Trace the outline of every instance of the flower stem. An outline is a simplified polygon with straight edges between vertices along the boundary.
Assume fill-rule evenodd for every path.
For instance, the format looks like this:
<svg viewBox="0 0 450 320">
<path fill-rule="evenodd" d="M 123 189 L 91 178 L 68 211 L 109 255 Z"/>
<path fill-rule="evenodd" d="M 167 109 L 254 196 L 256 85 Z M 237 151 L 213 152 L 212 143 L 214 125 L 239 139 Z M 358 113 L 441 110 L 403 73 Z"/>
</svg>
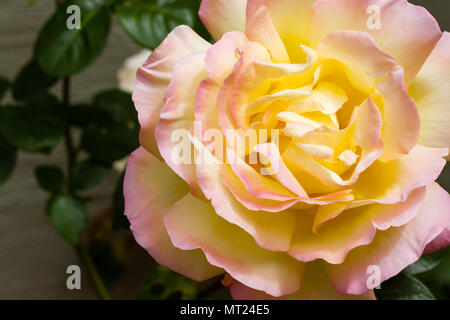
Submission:
<svg viewBox="0 0 450 320">
<path fill-rule="evenodd" d="M 70 125 L 70 77 L 65 76 L 63 80 L 63 85 L 62 94 L 63 98 L 64 126 L 64 135 L 65 147 L 67 158 L 67 164 L 66 168 L 67 172 L 67 181 L 66 190 L 68 193 L 72 193 L 72 188 L 73 172 L 76 162 L 76 157 L 77 151 L 76 151 Z M 111 299 L 107 289 L 103 282 L 91 257 L 87 245 L 80 240 L 80 244 L 76 245 L 75 249 L 81 261 L 88 271 L 91 281 L 95 288 L 99 297 L 104 300 L 109 300 Z M 65 0 L 56 0 L 57 6 L 62 5 Z"/>
<path fill-rule="evenodd" d="M 64 134 L 65 146 L 67 157 L 67 182 L 66 189 L 68 193 L 72 193 L 72 182 L 73 172 L 76 162 L 76 153 L 73 140 L 70 123 L 70 115 L 69 111 L 70 105 L 70 77 L 65 77 L 63 80 L 63 97 L 64 119 Z M 80 259 L 87 269 L 92 283 L 97 291 L 99 298 L 106 300 L 110 300 L 110 296 L 105 286 L 89 253 L 87 246 L 81 241 L 81 243 L 75 247 L 76 250 Z"/>
<path fill-rule="evenodd" d="M 90 276 L 91 281 L 94 285 L 98 295 L 102 300 L 111 300 L 110 296 L 106 287 L 104 284 L 90 255 L 87 245 L 81 241 L 82 242 L 78 245 L 76 247 L 77 252 L 83 264 L 87 269 Z"/>
<path fill-rule="evenodd" d="M 71 131 L 69 118 L 70 96 L 70 77 L 65 77 L 63 81 L 63 96 L 64 118 L 64 135 L 65 145 L 67 157 L 67 190 L 70 194 L 72 183 L 73 171 L 75 164 L 76 159 L 75 156 L 75 150 Z"/>
</svg>

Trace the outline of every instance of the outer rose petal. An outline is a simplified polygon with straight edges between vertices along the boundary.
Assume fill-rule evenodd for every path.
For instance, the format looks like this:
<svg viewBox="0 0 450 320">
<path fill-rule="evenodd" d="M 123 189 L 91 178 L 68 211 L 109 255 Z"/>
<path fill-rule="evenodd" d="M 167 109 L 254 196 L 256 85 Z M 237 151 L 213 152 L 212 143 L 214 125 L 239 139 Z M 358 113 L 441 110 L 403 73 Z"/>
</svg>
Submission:
<svg viewBox="0 0 450 320">
<path fill-rule="evenodd" d="M 372 206 L 376 208 L 382 207 L 385 209 L 377 211 L 372 220 L 373 225 L 379 230 L 386 230 L 392 227 L 398 227 L 404 225 L 412 220 L 417 214 L 419 210 L 426 193 L 426 187 L 424 186 L 413 190 L 407 200 L 403 202 L 399 202 L 395 204 L 389 205 L 385 205 L 379 204 Z"/>
<path fill-rule="evenodd" d="M 340 294 L 332 285 L 323 267 L 322 262 L 316 261 L 307 264 L 304 273 L 300 290 L 293 294 L 276 298 L 282 300 L 336 300 L 349 299 L 353 300 L 364 299 L 374 300 L 375 298 L 373 291 L 370 291 L 362 295 L 356 295 Z M 269 295 L 264 292 L 252 289 L 238 282 L 232 282 L 230 286 L 230 292 L 233 298 L 237 300 L 264 300 L 275 299 L 275 297 Z"/>
<path fill-rule="evenodd" d="M 125 213 L 130 221 L 132 230 L 137 242 L 159 263 L 168 267 L 177 272 L 199 281 L 205 280 L 219 274 L 224 273 L 221 269 L 211 266 L 207 261 L 203 253 L 199 250 L 184 251 L 174 247 L 171 242 L 163 223 L 163 213 L 188 192 L 188 188 L 185 182 L 173 173 L 165 164 L 141 147 L 130 156 L 124 181 Z"/>
<path fill-rule="evenodd" d="M 203 128 L 206 132 L 209 129 L 219 129 L 220 127 L 218 118 L 217 101 L 223 80 L 230 74 L 239 58 L 235 51 L 240 47 L 244 46 L 248 41 L 244 33 L 234 31 L 227 33 L 208 50 L 205 59 L 206 67 L 209 77 L 203 80 L 198 86 L 195 101 L 195 120 L 203 122 Z M 203 141 L 206 143 L 211 143 L 211 141 Z"/>
<path fill-rule="evenodd" d="M 357 207 L 352 209 L 348 209 L 343 212 L 335 212 L 331 211 L 330 214 L 334 214 L 333 219 L 328 221 L 321 221 L 320 229 L 316 232 L 316 220 L 321 213 L 321 209 L 327 210 L 325 206 L 321 206 L 315 215 L 313 225 L 311 216 L 306 214 L 302 216 L 298 215 L 296 230 L 294 235 L 289 253 L 298 260 L 305 262 L 320 258 L 332 264 L 338 264 L 343 262 L 347 255 L 353 248 L 371 243 L 375 235 L 376 230 L 385 230 L 392 226 L 401 226 L 412 220 L 418 213 L 422 203 L 425 193 L 425 187 L 416 189 L 412 192 L 410 197 L 404 202 L 400 202 L 393 205 L 373 204 Z M 341 209 L 338 206 L 335 211 Z M 335 204 L 329 206 L 335 207 Z"/>
<path fill-rule="evenodd" d="M 427 188 L 427 192 L 419 212 L 415 218 L 404 226 L 395 228 L 391 228 L 386 231 L 377 233 L 373 242 L 369 245 L 356 248 L 349 253 L 346 259 L 342 264 L 336 265 L 326 265 L 327 270 L 331 280 L 339 292 L 354 294 L 360 294 L 367 291 L 367 278 L 368 280 L 367 268 L 372 265 L 380 267 L 381 277 L 380 281 L 384 281 L 397 274 L 407 266 L 419 259 L 423 252 L 425 246 L 438 236 L 448 224 L 450 209 L 450 198 L 447 192 L 435 183 L 431 183 Z"/>
<path fill-rule="evenodd" d="M 205 53 L 202 52 L 185 57 L 175 64 L 173 73 L 173 77 L 167 90 L 165 98 L 165 103 L 160 115 L 160 121 L 155 130 L 155 134 L 160 152 L 166 163 L 181 177 L 189 184 L 193 193 L 198 196 L 201 192 L 198 187 L 195 171 L 195 165 L 192 161 L 193 157 L 183 154 L 183 159 L 179 159 L 175 161 L 179 146 L 183 146 L 183 153 L 185 145 L 193 154 L 193 150 L 187 132 L 193 127 L 195 118 L 194 115 L 196 90 L 199 84 L 207 75 L 204 63 Z M 180 133 L 181 136 L 174 140 L 174 133 Z"/>
<path fill-rule="evenodd" d="M 409 87 L 409 94 L 415 100 L 419 113 L 421 123 L 419 139 L 419 143 L 431 147 L 441 147 L 450 148 L 450 93 L 449 89 L 450 85 L 450 33 L 444 32 L 440 40 L 417 76 Z"/>
<path fill-rule="evenodd" d="M 210 204 L 188 194 L 167 212 L 164 216 L 164 221 L 172 241 L 176 247 L 186 250 L 201 248 L 210 263 L 223 268 L 233 277 L 249 286 L 276 296 L 290 294 L 298 290 L 302 271 L 303 264 L 293 259 L 284 253 L 280 252 L 274 252 L 263 249 L 257 245 L 250 235 L 238 227 L 219 217 Z"/>
<path fill-rule="evenodd" d="M 374 39 L 376 44 L 384 52 L 394 57 L 405 70 L 406 83 L 410 83 L 431 52 L 441 35 L 440 28 L 435 20 L 426 9 L 410 4 L 405 0 L 319 0 L 313 6 L 311 20 L 311 39 L 314 49 L 324 36 L 333 31 L 340 30 L 355 30 L 369 33 Z M 373 23 L 374 13 L 367 10 L 371 7 L 380 9 L 380 29 L 375 28 L 369 28 L 369 23 Z"/>
<path fill-rule="evenodd" d="M 186 26 L 179 26 L 171 32 L 158 48 L 156 48 L 143 66 L 138 69 L 135 90 L 133 96 L 133 100 L 138 113 L 139 121 L 141 126 L 140 137 L 140 142 L 142 146 L 155 155 L 159 157 L 159 153 L 154 135 L 154 130 L 159 121 L 160 116 L 160 112 L 164 104 L 164 97 L 171 78 L 173 69 L 176 62 L 187 55 L 207 50 L 211 45 Z"/>
<path fill-rule="evenodd" d="M 438 250 L 445 248 L 450 245 L 450 227 L 448 227 L 431 242 L 427 245 L 424 251 L 425 254 L 431 253 Z M 450 222 L 450 217 L 449 220 Z"/>
<path fill-rule="evenodd" d="M 231 31 L 244 31 L 245 27 L 245 16 L 246 0 L 203 0 L 200 7 L 199 15 L 202 21 L 215 40 L 219 40 L 224 33 Z"/>
</svg>

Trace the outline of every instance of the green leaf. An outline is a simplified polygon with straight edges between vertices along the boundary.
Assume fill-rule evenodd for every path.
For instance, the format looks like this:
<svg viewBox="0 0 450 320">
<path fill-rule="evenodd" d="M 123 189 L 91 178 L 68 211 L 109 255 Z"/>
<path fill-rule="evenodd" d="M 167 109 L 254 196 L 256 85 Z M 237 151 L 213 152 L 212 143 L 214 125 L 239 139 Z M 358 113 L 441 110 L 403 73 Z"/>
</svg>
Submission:
<svg viewBox="0 0 450 320">
<path fill-rule="evenodd" d="M 48 76 L 39 66 L 36 61 L 33 60 L 26 64 L 16 77 L 13 84 L 13 98 L 19 101 L 31 99 L 37 96 L 45 94 L 47 90 L 57 82 L 58 78 Z"/>
<path fill-rule="evenodd" d="M 35 175 L 41 188 L 52 193 L 56 194 L 62 192 L 64 187 L 64 174 L 61 169 L 55 166 L 48 166 L 44 165 L 36 168 L 35 171 Z"/>
<path fill-rule="evenodd" d="M 445 167 L 444 168 L 444 169 L 436 181 L 436 182 L 448 192 L 450 192 L 450 162 L 447 162 Z"/>
<path fill-rule="evenodd" d="M 441 261 L 438 266 L 433 269 L 423 273 L 417 274 L 416 277 L 426 285 L 430 289 L 437 299 L 442 300 L 448 300 L 450 297 L 450 246 L 430 254 L 433 256 L 438 256 Z"/>
<path fill-rule="evenodd" d="M 48 100 L 42 100 L 39 102 L 33 102 L 27 107 L 18 107 L 10 106 L 2 108 L 0 120 L 0 129 L 7 142 L 19 149 L 29 152 L 47 152 L 57 145 L 63 132 L 61 111 L 59 107 L 54 105 Z"/>
<path fill-rule="evenodd" d="M 431 270 L 438 266 L 440 264 L 442 257 L 442 253 L 438 251 L 438 252 L 432 254 L 424 255 L 417 261 L 406 268 L 403 271 L 411 275 L 414 275 L 426 272 Z"/>
<path fill-rule="evenodd" d="M 81 104 L 70 107 L 69 112 L 69 117 L 71 125 L 83 128 L 95 126 L 100 126 L 105 125 L 112 122 L 110 115 L 104 110 L 98 107 L 87 104 Z"/>
<path fill-rule="evenodd" d="M 1 137 L 0 138 L 0 185 L 4 183 L 8 178 L 11 174 L 15 166 L 16 162 L 17 154 L 17 150 L 11 146 Z"/>
<path fill-rule="evenodd" d="M 86 127 L 83 132 L 81 145 L 91 156 L 95 160 L 105 164 L 109 164 L 126 156 L 139 146 L 139 125 L 137 117 L 137 113 L 132 102 L 130 94 L 117 90 L 108 90 L 95 96 L 93 104 L 98 110 L 102 110 L 108 115 L 101 124 Z"/>
<path fill-rule="evenodd" d="M 88 128 L 83 132 L 81 145 L 89 154 L 95 160 L 105 164 L 110 164 L 115 161 L 123 158 L 129 154 L 139 146 L 138 135 L 138 131 L 134 128 L 128 128 L 121 125 L 113 125 L 97 128 Z"/>
<path fill-rule="evenodd" d="M 6 78 L 0 77 L 0 100 L 2 99 L 9 88 L 10 88 L 11 84 Z"/>
<path fill-rule="evenodd" d="M 92 63 L 102 52 L 106 44 L 110 28 L 111 21 L 110 12 L 105 0 L 73 0 L 64 2 L 53 15 L 44 26 L 40 33 L 36 43 L 34 55 L 42 69 L 48 74 L 52 76 L 69 76 L 80 72 Z M 67 8 L 71 5 L 77 5 L 80 9 L 80 29 L 69 29 L 66 24 L 68 20 L 74 13 L 67 13 Z"/>
<path fill-rule="evenodd" d="M 80 191 L 84 191 L 96 186 L 107 176 L 110 171 L 110 167 L 104 165 L 88 159 L 81 162 L 76 165 L 74 169 L 73 176 L 73 186 L 75 190 Z"/>
<path fill-rule="evenodd" d="M 29 4 L 27 5 L 33 5 L 36 1 L 37 0 L 27 0 L 25 1 Z"/>
<path fill-rule="evenodd" d="M 193 27 L 197 24 L 197 19 L 198 1 L 174 0 L 140 0 L 138 1 L 128 1 L 123 4 L 116 7 L 116 13 L 122 26 L 129 36 L 140 45 L 153 50 L 162 42 L 169 32 L 177 26 L 184 24 Z"/>
<path fill-rule="evenodd" d="M 70 243 L 74 245 L 78 244 L 80 239 L 81 234 L 85 226 L 87 218 L 87 212 L 84 204 L 82 200 L 72 195 L 59 195 L 51 200 L 48 209 L 50 213 L 52 221 L 57 231 Z"/>
<path fill-rule="evenodd" d="M 51 208 L 53 201 L 60 195 L 57 195 L 51 194 L 49 198 L 47 200 L 45 204 L 45 213 L 47 216 L 51 216 Z"/>
<path fill-rule="evenodd" d="M 44 94 L 34 97 L 25 102 L 25 106 L 26 105 L 33 108 L 50 109 L 55 110 L 56 114 L 57 112 L 60 117 L 62 115 L 62 111 L 61 106 L 57 98 L 53 95 L 48 93 L 44 93 Z"/>
<path fill-rule="evenodd" d="M 387 280 L 381 284 L 381 289 L 375 291 L 377 298 L 383 300 L 434 300 L 435 298 L 428 288 L 424 284 L 414 277 L 406 273 L 402 272 L 396 276 Z"/>
<path fill-rule="evenodd" d="M 149 277 L 145 280 L 140 289 L 138 295 L 138 299 L 143 300 L 187 300 L 196 298 L 197 282 L 194 281 L 174 272 L 167 268 L 160 265 L 158 265 Z"/>
<path fill-rule="evenodd" d="M 116 123 L 122 123 L 130 127 L 134 127 L 138 125 L 137 113 L 135 108 L 130 94 L 126 92 L 115 89 L 104 91 L 96 95 L 93 100 L 93 105 L 104 111 L 109 114 L 112 121 Z"/>
</svg>

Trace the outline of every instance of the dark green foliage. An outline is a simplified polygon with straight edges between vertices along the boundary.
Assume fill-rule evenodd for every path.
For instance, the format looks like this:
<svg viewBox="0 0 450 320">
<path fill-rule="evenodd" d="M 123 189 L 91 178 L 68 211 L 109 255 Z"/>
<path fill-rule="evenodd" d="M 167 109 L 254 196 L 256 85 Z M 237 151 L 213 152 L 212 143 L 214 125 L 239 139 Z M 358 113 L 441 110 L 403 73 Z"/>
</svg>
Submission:
<svg viewBox="0 0 450 320">
<path fill-rule="evenodd" d="M 50 76 L 67 76 L 75 74 L 83 70 L 95 61 L 104 49 L 108 37 L 111 21 L 110 13 L 106 0 L 76 0 L 72 1 L 66 1 L 57 10 L 47 22 L 40 32 L 35 48 L 35 57 L 41 68 Z M 71 16 L 67 12 L 67 8 L 71 5 L 77 5 L 80 9 L 80 29 L 69 29 L 67 26 L 67 19 Z"/>
<path fill-rule="evenodd" d="M 139 44 L 153 50 L 162 42 L 169 32 L 179 25 L 187 25 L 198 30 L 201 36 L 209 37 L 206 30 L 202 25 L 198 17 L 198 9 L 201 1 L 191 0 L 129 0 L 122 4 L 117 6 L 115 10 L 123 28 L 129 35 L 134 40 Z"/>
<path fill-rule="evenodd" d="M 35 169 L 35 174 L 39 184 L 41 188 L 47 191 L 55 194 L 63 192 L 64 186 L 64 174 L 61 169 L 55 166 L 49 166 L 43 165 Z"/>
<path fill-rule="evenodd" d="M 48 206 L 48 209 L 55 228 L 68 242 L 74 245 L 78 244 L 83 230 L 86 224 L 87 214 L 85 206 L 82 200 L 72 195 L 62 194 L 52 199 Z"/>
</svg>

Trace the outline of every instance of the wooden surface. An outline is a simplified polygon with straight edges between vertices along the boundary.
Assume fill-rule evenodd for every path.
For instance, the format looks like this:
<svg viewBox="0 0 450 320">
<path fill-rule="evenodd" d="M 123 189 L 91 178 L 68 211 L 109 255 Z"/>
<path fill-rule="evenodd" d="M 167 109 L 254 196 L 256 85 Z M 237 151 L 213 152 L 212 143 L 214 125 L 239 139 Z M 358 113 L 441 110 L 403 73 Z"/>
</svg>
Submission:
<svg viewBox="0 0 450 320">
<path fill-rule="evenodd" d="M 63 150 L 60 146 L 54 152 L 50 161 L 46 156 L 20 153 L 17 168 L 8 183 L 0 187 L 0 299 L 75 299 L 80 298 L 89 299 L 95 297 L 83 275 L 82 291 L 70 291 L 65 287 L 67 265 L 80 263 L 70 247 L 55 232 L 50 221 L 43 213 L 43 208 L 47 195 L 38 188 L 32 172 L 37 165 L 51 163 L 62 164 L 64 160 Z M 12 80 L 20 67 L 29 60 L 32 53 L 32 44 L 40 27 L 52 12 L 54 4 L 54 0 L 38 0 L 34 6 L 28 7 L 23 0 L 0 0 L 0 74 Z M 102 55 L 89 69 L 74 77 L 72 98 L 74 102 L 88 101 L 92 95 L 102 89 L 110 88 L 116 86 L 116 72 L 126 57 L 139 51 L 138 47 L 128 39 L 116 22 L 112 30 L 107 48 Z M 113 175 L 91 194 L 95 201 L 89 204 L 89 212 L 93 214 L 108 206 L 113 185 L 117 177 Z M 135 286 L 137 280 L 134 275 L 144 272 L 148 261 L 142 264 L 136 264 L 135 269 L 129 272 L 121 281 L 122 285 L 113 290 L 114 297 L 123 298 L 132 298 L 133 289 L 126 288 Z M 410 1 L 425 4 L 440 21 L 442 29 L 449 30 L 450 1 L 445 0 Z M 60 87 L 55 87 L 55 93 L 59 93 Z"/>
<path fill-rule="evenodd" d="M 0 187 L 0 299 L 60 299 L 95 298 L 95 294 L 89 288 L 85 273 L 82 272 L 82 290 L 69 291 L 66 287 L 66 269 L 69 264 L 80 264 L 72 249 L 55 231 L 49 218 L 44 215 L 43 209 L 48 195 L 38 188 L 33 172 L 34 168 L 42 164 L 64 164 L 64 150 L 61 145 L 53 153 L 51 158 L 41 155 L 19 154 L 19 160 L 13 175 L 6 184 Z M 32 45 L 39 29 L 54 10 L 54 0 L 38 0 L 34 6 L 28 7 L 24 0 L 0 0 L 0 75 L 12 80 L 17 72 L 32 56 Z M 123 32 L 116 21 L 112 29 L 107 47 L 100 58 L 88 69 L 72 79 L 72 101 L 75 103 L 88 101 L 98 90 L 116 87 L 116 73 L 125 59 L 141 50 Z M 89 211 L 92 215 L 110 205 L 112 190 L 118 176 L 112 174 L 100 187 L 89 194 L 94 200 L 89 205 Z M 115 297 L 128 298 L 122 292 L 116 292 Z M 53 91 L 59 95 L 61 88 L 57 85 Z"/>
</svg>

